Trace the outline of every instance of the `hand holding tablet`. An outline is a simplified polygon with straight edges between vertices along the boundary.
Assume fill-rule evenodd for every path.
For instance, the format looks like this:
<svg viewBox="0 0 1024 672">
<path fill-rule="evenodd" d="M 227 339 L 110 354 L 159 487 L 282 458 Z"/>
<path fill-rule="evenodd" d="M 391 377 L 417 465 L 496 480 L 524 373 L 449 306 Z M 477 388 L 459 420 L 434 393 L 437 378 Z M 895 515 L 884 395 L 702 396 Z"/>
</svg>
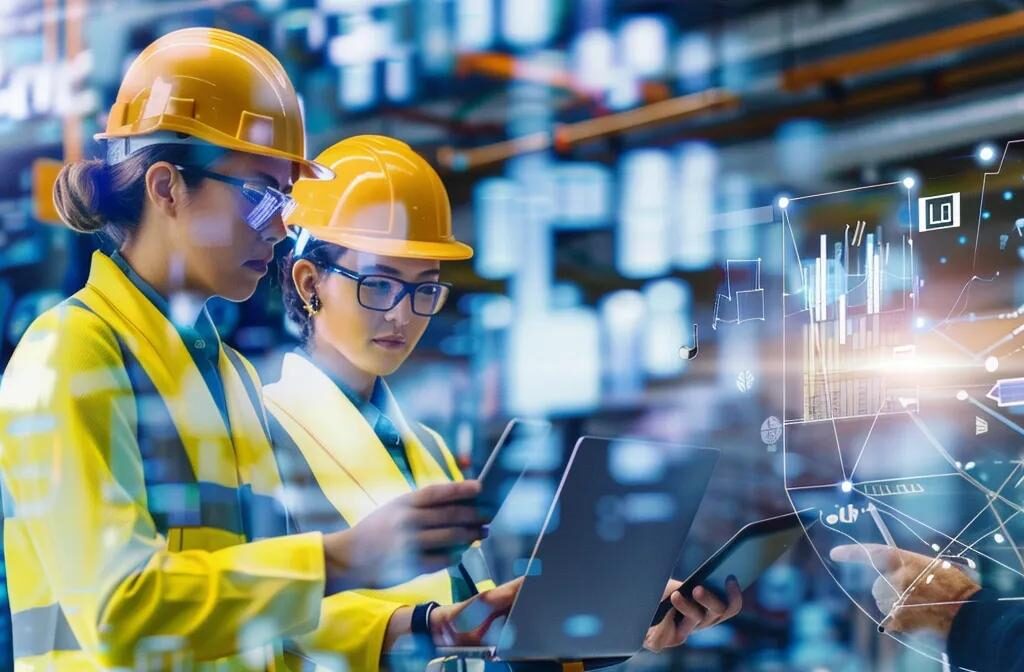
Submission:
<svg viewBox="0 0 1024 672">
<path fill-rule="evenodd" d="M 773 563 L 803 535 L 804 527 L 812 525 L 816 519 L 807 518 L 801 525 L 801 512 L 771 518 L 748 524 L 739 531 L 685 580 L 676 591 L 689 599 L 699 586 L 706 591 L 724 596 L 730 592 L 727 588 L 727 580 L 731 578 L 735 580 L 740 591 L 745 590 Z M 660 603 L 652 624 L 660 623 L 673 606 L 670 595 Z M 676 621 L 682 620 L 684 613 L 677 610 Z"/>
</svg>

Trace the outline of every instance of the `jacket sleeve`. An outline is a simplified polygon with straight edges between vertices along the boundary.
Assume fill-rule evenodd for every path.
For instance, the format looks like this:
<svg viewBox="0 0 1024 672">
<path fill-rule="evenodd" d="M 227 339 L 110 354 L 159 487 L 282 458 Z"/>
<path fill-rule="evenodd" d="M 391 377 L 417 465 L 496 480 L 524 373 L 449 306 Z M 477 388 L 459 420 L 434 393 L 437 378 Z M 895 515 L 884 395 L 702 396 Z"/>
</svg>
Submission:
<svg viewBox="0 0 1024 672">
<path fill-rule="evenodd" d="M 322 535 L 314 533 L 233 546 L 221 550 L 170 552 L 147 509 L 141 456 L 136 437 L 136 406 L 117 342 L 106 323 L 82 308 L 67 306 L 50 311 L 38 320 L 22 340 L 0 384 L 0 463 L 5 487 L 30 541 L 39 581 L 56 597 L 80 646 L 97 652 L 108 665 L 131 665 L 136 647 L 148 637 L 174 637 L 195 660 L 214 659 L 316 627 L 325 584 Z"/>
<path fill-rule="evenodd" d="M 948 642 L 949 661 L 955 666 L 977 672 L 1024 672 L 1024 602 L 1017 600 L 999 601 L 996 595 L 983 590 L 961 607 L 953 623 Z"/>
<path fill-rule="evenodd" d="M 384 668 L 381 664 L 382 650 L 389 622 L 394 612 L 403 606 L 402 602 L 383 599 L 353 591 L 333 594 L 322 601 L 320 625 L 315 631 L 297 637 L 293 640 L 307 656 L 326 669 L 353 672 L 374 672 Z"/>
</svg>

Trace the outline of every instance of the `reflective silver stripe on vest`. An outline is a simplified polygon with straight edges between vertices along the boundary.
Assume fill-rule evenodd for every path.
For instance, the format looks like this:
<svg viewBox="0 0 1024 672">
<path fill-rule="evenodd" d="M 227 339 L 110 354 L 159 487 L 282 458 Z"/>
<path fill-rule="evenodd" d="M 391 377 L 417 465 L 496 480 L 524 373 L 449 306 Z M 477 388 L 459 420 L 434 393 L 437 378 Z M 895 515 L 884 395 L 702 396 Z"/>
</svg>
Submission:
<svg viewBox="0 0 1024 672">
<path fill-rule="evenodd" d="M 41 655 L 55 651 L 77 651 L 81 648 L 59 604 L 53 604 L 45 606 L 29 609 L 12 614 L 13 656 L 18 658 Z"/>
</svg>

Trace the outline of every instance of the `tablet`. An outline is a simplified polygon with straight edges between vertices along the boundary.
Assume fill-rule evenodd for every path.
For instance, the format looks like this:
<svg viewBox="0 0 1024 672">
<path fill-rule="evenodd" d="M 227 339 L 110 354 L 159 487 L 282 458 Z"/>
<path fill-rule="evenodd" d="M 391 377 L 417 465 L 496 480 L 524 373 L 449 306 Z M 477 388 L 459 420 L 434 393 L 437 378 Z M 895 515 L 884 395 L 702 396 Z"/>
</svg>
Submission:
<svg viewBox="0 0 1024 672">
<path fill-rule="evenodd" d="M 508 423 L 485 463 L 478 473 L 477 479 L 481 484 L 481 492 L 477 499 L 478 503 L 493 517 L 501 507 L 508 493 L 515 484 L 537 459 L 539 453 L 545 449 L 547 438 L 551 428 L 551 423 L 545 421 L 516 418 Z"/>
<path fill-rule="evenodd" d="M 813 511 L 809 509 L 751 523 L 743 527 L 726 543 L 689 576 L 678 590 L 689 596 L 697 586 L 702 585 L 712 591 L 724 594 L 727 579 L 731 576 L 736 578 L 742 591 L 746 589 L 771 565 L 799 540 L 804 532 L 804 528 L 813 525 L 817 519 L 810 516 Z M 651 624 L 658 624 L 673 606 L 667 597 L 660 604 Z M 682 614 L 677 614 L 677 619 L 681 619 Z"/>
</svg>

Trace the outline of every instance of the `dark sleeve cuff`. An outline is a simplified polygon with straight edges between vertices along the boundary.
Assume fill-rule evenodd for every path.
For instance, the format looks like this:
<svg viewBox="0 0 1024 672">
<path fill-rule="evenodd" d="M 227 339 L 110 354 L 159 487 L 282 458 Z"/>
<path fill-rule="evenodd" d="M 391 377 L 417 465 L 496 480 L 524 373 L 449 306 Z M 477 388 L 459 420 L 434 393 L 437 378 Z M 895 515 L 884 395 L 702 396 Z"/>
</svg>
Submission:
<svg viewBox="0 0 1024 672">
<path fill-rule="evenodd" d="M 978 646 L 979 634 L 987 631 L 991 626 L 992 615 L 990 613 L 994 596 L 983 590 L 972 596 L 968 602 L 961 606 L 953 621 L 947 643 L 947 649 L 951 665 L 976 669 L 981 661 L 982 647 Z"/>
<path fill-rule="evenodd" d="M 981 672 L 1024 672 L 1024 646 L 1020 646 L 1024 638 L 1024 603 L 1011 600 L 999 601 L 997 594 L 983 589 L 971 597 L 969 602 L 962 606 L 953 621 L 947 645 L 950 663 L 956 666 Z"/>
</svg>

